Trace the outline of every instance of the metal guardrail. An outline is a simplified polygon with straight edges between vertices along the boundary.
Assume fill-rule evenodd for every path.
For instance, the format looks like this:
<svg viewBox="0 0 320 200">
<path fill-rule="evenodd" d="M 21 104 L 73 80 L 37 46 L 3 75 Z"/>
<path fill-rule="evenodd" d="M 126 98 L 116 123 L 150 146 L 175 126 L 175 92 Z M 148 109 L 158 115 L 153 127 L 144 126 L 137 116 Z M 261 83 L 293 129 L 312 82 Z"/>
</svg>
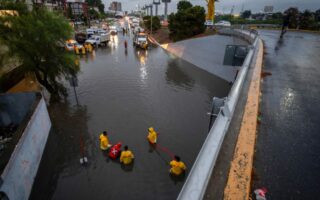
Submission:
<svg viewBox="0 0 320 200">
<path fill-rule="evenodd" d="M 250 42 L 252 45 L 241 69 L 235 82 L 234 83 L 228 96 L 225 100 L 224 105 L 221 109 L 212 127 L 209 132 L 207 137 L 198 155 L 194 164 L 182 189 L 177 199 L 180 200 L 198 200 L 202 199 L 204 195 L 214 167 L 220 151 L 222 144 L 230 123 L 244 83 L 247 73 L 249 67 L 251 63 L 254 53 L 256 47 L 258 43 L 258 36 L 256 32 L 229 28 L 230 29 L 222 29 L 218 31 L 218 33 L 231 35 L 242 38 Z"/>
</svg>

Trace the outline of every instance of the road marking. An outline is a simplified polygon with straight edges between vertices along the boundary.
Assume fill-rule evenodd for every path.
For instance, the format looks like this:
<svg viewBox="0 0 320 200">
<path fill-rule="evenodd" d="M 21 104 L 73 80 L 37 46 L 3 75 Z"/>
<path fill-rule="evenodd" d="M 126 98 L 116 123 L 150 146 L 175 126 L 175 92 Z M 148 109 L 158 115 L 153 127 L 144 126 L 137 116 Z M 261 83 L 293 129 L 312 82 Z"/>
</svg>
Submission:
<svg viewBox="0 0 320 200">
<path fill-rule="evenodd" d="M 224 200 L 245 200 L 249 199 L 250 188 L 252 171 L 254 151 L 256 135 L 257 123 L 257 119 L 259 107 L 260 89 L 262 64 L 263 58 L 263 44 L 261 40 L 259 40 L 259 48 L 255 65 L 255 67 L 250 85 L 246 104 L 237 143 L 236 146 L 233 159 L 229 173 L 227 184 L 224 191 Z"/>
</svg>

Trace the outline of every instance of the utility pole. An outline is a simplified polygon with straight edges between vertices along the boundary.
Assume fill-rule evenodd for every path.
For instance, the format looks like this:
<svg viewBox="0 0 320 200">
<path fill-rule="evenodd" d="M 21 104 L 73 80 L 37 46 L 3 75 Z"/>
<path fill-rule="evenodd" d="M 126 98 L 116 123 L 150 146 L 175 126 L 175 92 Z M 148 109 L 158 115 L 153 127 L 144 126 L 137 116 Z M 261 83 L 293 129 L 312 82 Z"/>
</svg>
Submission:
<svg viewBox="0 0 320 200">
<path fill-rule="evenodd" d="M 153 0 L 153 4 L 155 4 L 155 16 L 158 16 L 158 5 L 160 5 L 160 0 Z"/>
<path fill-rule="evenodd" d="M 150 7 L 151 17 L 151 26 L 150 31 L 151 29 L 151 36 L 152 34 L 152 25 L 153 11 L 153 4 L 150 4 L 149 7 Z"/>
<path fill-rule="evenodd" d="M 163 0 L 161 1 L 165 4 L 164 9 L 164 20 L 167 21 L 167 17 L 168 7 L 168 3 L 172 2 L 170 1 L 172 0 Z"/>
</svg>

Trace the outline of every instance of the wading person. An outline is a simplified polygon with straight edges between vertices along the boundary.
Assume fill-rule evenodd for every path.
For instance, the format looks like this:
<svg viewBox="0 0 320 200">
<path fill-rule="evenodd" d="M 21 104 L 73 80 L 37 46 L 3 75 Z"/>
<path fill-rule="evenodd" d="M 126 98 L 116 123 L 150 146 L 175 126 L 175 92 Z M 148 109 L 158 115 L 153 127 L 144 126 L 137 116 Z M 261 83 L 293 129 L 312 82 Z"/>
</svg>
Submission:
<svg viewBox="0 0 320 200">
<path fill-rule="evenodd" d="M 120 161 L 122 163 L 126 165 L 131 164 L 134 158 L 134 154 L 129 150 L 128 151 L 128 146 L 126 146 L 128 145 L 124 146 L 124 151 L 121 152 Z"/>
<path fill-rule="evenodd" d="M 175 159 L 170 162 L 171 169 L 170 170 L 170 174 L 177 176 L 178 176 L 184 173 L 186 169 L 186 168 L 185 164 L 180 160 L 180 157 L 175 155 L 174 158 Z"/>
<path fill-rule="evenodd" d="M 100 135 L 100 139 L 99 137 L 100 141 L 100 148 L 103 150 L 107 150 L 110 146 L 111 148 L 111 143 L 110 145 L 109 140 L 107 135 L 107 131 L 103 131 L 102 135 L 101 133 Z"/>
<path fill-rule="evenodd" d="M 150 144 L 156 144 L 157 142 L 157 134 L 154 130 L 153 127 L 150 127 L 148 130 L 148 134 L 147 138 Z"/>
</svg>

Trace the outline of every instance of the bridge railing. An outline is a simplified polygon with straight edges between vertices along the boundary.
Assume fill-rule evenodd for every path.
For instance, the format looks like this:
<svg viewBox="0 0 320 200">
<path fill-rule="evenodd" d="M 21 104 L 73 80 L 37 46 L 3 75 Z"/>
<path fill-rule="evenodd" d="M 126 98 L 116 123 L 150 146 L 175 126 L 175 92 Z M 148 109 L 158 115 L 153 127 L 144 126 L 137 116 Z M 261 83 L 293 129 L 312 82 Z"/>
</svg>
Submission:
<svg viewBox="0 0 320 200">
<path fill-rule="evenodd" d="M 236 106 L 250 65 L 256 48 L 260 48 L 258 44 L 259 37 L 256 31 L 252 31 L 240 29 L 229 28 L 227 29 L 220 29 L 217 31 L 221 34 L 230 35 L 241 38 L 247 41 L 252 45 L 245 60 L 228 96 L 224 99 L 224 104 L 221 108 L 212 127 L 209 132 L 207 137 L 188 176 L 186 181 L 177 199 L 182 200 L 198 200 L 203 199 L 209 181 L 221 148 L 225 136 L 228 130 Z"/>
</svg>

